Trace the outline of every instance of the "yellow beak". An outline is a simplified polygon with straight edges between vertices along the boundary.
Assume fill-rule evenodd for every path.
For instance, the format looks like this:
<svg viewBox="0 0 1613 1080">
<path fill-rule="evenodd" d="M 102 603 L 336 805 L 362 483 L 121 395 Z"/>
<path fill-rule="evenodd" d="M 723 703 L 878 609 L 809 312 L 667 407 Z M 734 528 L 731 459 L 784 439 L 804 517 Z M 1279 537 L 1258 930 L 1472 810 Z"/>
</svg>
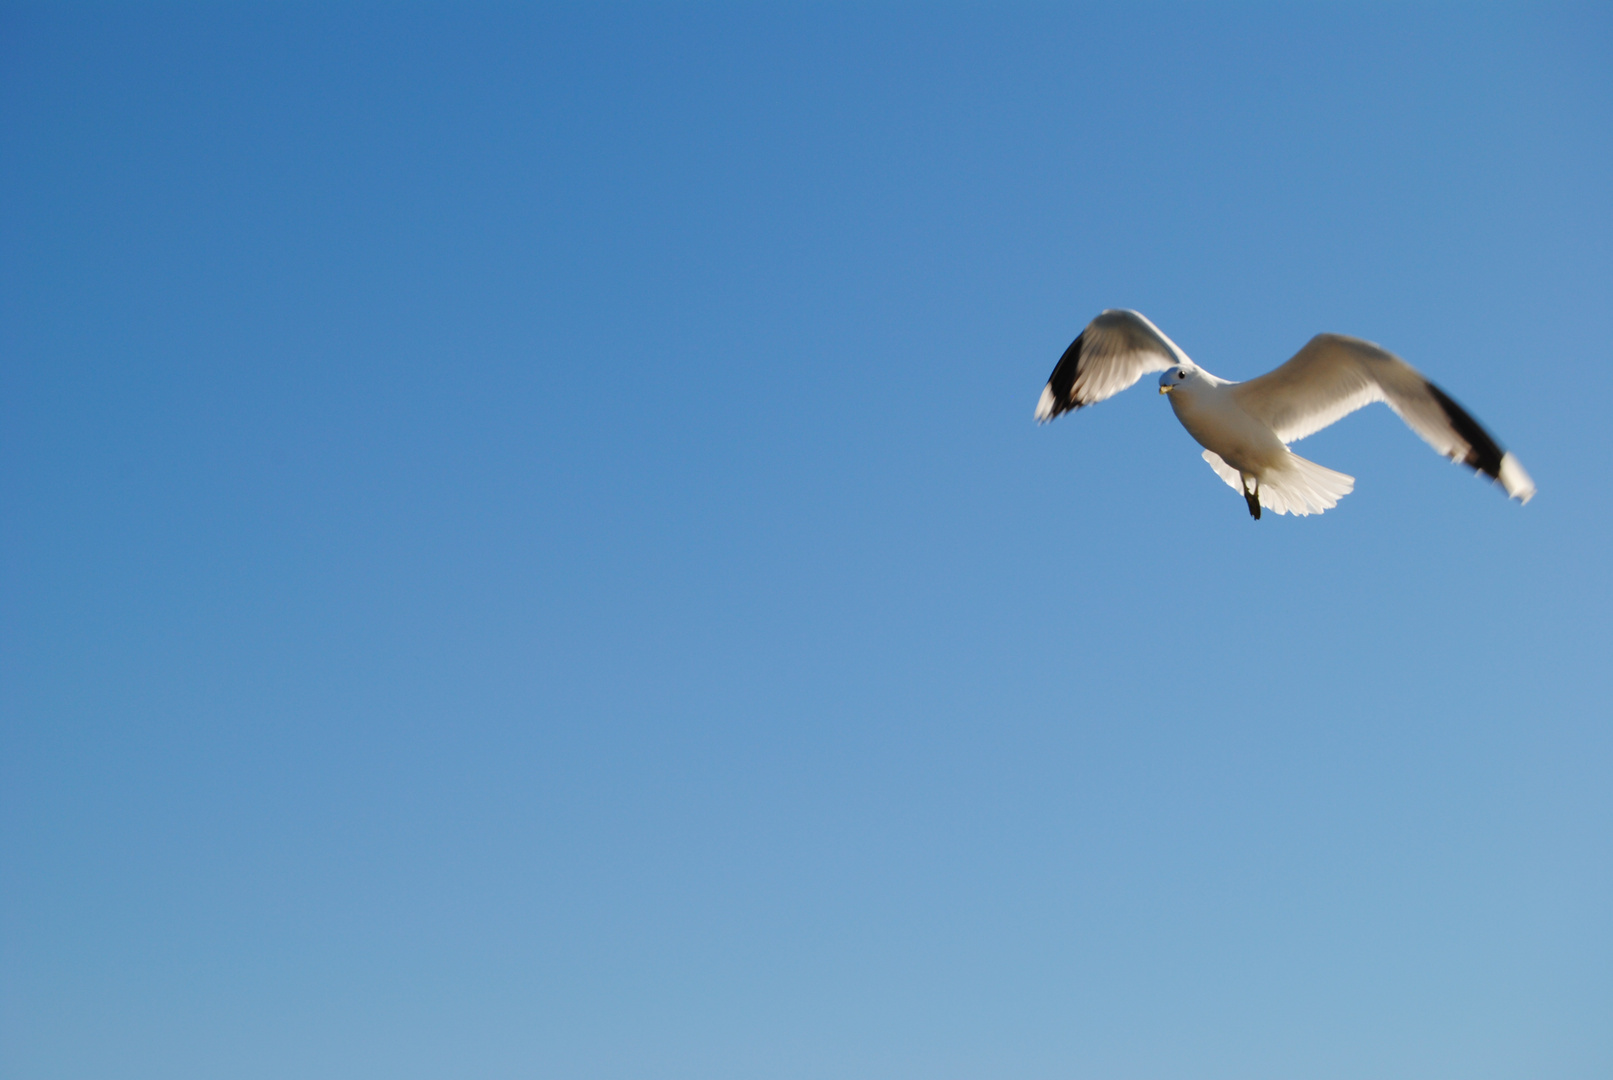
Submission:
<svg viewBox="0 0 1613 1080">
<path fill-rule="evenodd" d="M 1161 395 L 1169 393 L 1173 388 L 1172 386 L 1168 385 L 1163 385 L 1159 387 L 1159 392 Z"/>
</svg>

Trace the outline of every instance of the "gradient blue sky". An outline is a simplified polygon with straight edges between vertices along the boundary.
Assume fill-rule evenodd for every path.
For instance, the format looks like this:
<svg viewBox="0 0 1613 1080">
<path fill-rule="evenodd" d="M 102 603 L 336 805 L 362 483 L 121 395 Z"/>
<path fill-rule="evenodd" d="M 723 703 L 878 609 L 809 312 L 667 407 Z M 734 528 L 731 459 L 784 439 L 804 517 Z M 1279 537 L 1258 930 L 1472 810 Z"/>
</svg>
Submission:
<svg viewBox="0 0 1613 1080">
<path fill-rule="evenodd" d="M 709 7 L 4 7 L 0 21 L 0 1065 L 7 1077 L 1106 1078 L 1606 1078 L 1613 1070 L 1613 609 L 1609 311 L 1613 288 L 1613 18 L 1606 7 Z M 1526 509 L 1434 455 L 1380 407 L 1307 440 L 1305 455 L 1358 477 L 1357 491 L 1321 518 L 1252 520 L 1148 388 L 1038 429 L 1031 409 L 1061 349 L 1107 306 L 1142 309 L 1209 370 L 1237 379 L 1269 369 L 1322 329 L 1376 339 L 1442 383 L 1521 456 L 1541 491 Z"/>
</svg>

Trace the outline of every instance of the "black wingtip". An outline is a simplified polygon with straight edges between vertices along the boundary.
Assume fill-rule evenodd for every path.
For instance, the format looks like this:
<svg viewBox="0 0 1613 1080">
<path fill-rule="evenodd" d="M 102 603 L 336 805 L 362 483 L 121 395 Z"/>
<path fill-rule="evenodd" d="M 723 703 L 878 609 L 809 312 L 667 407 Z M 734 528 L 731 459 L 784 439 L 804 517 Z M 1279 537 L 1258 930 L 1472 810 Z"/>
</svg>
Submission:
<svg viewBox="0 0 1613 1080">
<path fill-rule="evenodd" d="M 1084 330 L 1064 352 L 1054 369 L 1047 383 L 1046 391 L 1051 397 L 1051 408 L 1038 418 L 1044 422 L 1054 419 L 1063 414 L 1080 407 L 1080 403 L 1072 399 L 1073 385 L 1076 379 L 1084 337 Z"/>
<path fill-rule="evenodd" d="M 1445 413 L 1455 431 L 1468 444 L 1469 449 L 1461 463 L 1495 480 L 1499 479 L 1505 452 L 1474 418 L 1435 384 L 1428 382 L 1428 389 Z"/>
</svg>

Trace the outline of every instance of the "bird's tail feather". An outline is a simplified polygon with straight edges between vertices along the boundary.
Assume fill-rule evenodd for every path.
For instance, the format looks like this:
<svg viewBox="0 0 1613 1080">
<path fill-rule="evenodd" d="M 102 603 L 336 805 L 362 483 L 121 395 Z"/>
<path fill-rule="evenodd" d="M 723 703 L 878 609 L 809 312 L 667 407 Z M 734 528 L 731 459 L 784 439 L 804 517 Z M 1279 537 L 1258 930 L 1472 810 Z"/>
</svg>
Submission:
<svg viewBox="0 0 1613 1080">
<path fill-rule="evenodd" d="M 1259 500 L 1261 505 L 1279 514 L 1307 515 L 1322 512 L 1337 505 L 1338 500 L 1353 491 L 1354 477 L 1327 468 L 1290 452 L 1280 468 L 1268 470 L 1259 482 Z M 1240 492 L 1244 489 L 1241 473 L 1211 451 L 1205 450 L 1202 456 L 1227 484 Z"/>
</svg>

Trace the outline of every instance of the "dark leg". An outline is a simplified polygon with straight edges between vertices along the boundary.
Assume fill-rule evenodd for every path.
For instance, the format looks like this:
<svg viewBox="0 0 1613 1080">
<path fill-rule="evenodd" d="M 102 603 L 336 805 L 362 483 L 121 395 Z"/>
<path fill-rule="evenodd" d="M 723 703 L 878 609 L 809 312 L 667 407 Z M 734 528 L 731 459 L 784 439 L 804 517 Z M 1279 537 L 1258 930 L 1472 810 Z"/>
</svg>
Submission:
<svg viewBox="0 0 1613 1080">
<path fill-rule="evenodd" d="M 1253 519 L 1258 521 L 1261 517 L 1261 507 L 1258 496 L 1258 478 L 1249 478 L 1246 474 L 1243 478 L 1244 493 L 1249 510 Z"/>
</svg>

